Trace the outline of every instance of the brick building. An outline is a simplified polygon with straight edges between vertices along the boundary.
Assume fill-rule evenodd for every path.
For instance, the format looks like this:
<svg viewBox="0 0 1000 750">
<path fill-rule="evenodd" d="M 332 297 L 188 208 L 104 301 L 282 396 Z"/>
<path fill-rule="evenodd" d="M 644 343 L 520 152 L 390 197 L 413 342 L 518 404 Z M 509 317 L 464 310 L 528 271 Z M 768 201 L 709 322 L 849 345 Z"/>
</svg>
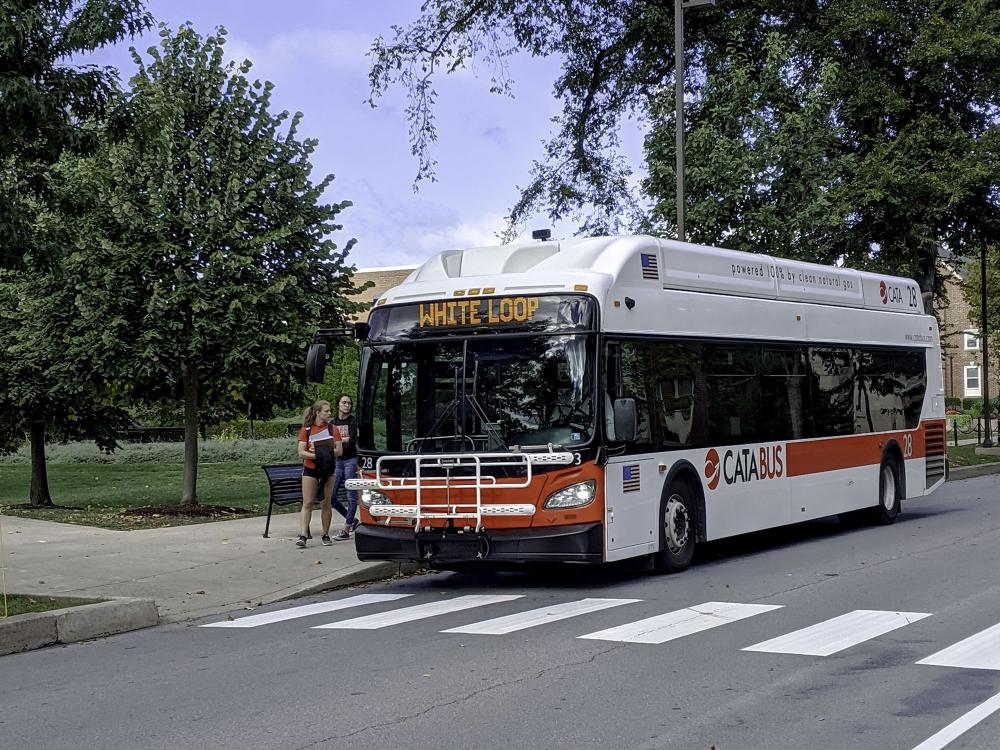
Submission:
<svg viewBox="0 0 1000 750">
<path fill-rule="evenodd" d="M 970 309 L 962 290 L 967 270 L 954 267 L 946 263 L 941 263 L 941 271 L 945 276 L 945 300 L 935 301 L 935 313 L 939 323 L 941 341 L 946 397 L 973 398 L 983 396 L 982 367 L 982 351 L 977 329 L 970 321 Z M 990 377 L 989 390 L 991 401 L 1000 395 L 1000 369 L 996 352 L 991 350 L 989 373 Z"/>
<path fill-rule="evenodd" d="M 353 279 L 356 286 L 361 286 L 371 280 L 374 285 L 360 294 L 357 300 L 366 304 L 369 309 L 374 301 L 389 289 L 401 283 L 419 266 L 412 265 L 410 266 L 400 266 L 359 269 L 354 273 Z M 368 314 L 367 310 L 356 315 L 355 319 L 359 321 L 367 321 Z"/>
</svg>

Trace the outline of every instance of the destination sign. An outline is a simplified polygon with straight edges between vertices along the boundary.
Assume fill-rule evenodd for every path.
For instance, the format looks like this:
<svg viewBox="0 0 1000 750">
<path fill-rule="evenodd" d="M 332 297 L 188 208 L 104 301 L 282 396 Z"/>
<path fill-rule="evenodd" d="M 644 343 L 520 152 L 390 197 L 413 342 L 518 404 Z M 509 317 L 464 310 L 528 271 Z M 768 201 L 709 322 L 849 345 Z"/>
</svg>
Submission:
<svg viewBox="0 0 1000 750">
<path fill-rule="evenodd" d="M 450 327 L 488 325 L 495 325 L 516 322 L 527 322 L 532 320 L 539 308 L 540 302 L 538 297 L 504 297 L 506 298 L 462 299 L 439 302 L 421 303 L 418 307 L 418 320 L 420 328 L 431 327 Z"/>
<path fill-rule="evenodd" d="M 369 319 L 371 340 L 397 340 L 401 338 L 458 333 L 482 334 L 525 331 L 548 332 L 593 330 L 596 326 L 596 305 L 593 299 L 582 294 L 568 295 L 533 295 L 490 297 L 465 297 L 389 306 L 373 310 Z"/>
</svg>

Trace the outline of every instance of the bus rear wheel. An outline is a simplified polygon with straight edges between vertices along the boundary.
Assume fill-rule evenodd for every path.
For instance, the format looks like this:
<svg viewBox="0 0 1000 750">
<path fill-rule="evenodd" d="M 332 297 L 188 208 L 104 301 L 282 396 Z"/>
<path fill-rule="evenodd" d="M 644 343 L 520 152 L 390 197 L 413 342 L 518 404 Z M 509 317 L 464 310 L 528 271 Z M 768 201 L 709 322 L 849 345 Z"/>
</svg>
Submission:
<svg viewBox="0 0 1000 750">
<path fill-rule="evenodd" d="M 675 573 L 685 570 L 689 565 L 693 557 L 695 542 L 694 492 L 685 481 L 674 481 L 661 501 L 660 514 L 660 551 L 654 556 L 654 567 L 657 572 L 666 573 Z"/>
<path fill-rule="evenodd" d="M 897 518 L 901 508 L 902 490 L 900 480 L 900 474 L 898 462 L 893 456 L 888 455 L 883 458 L 880 468 L 879 479 L 879 504 L 874 510 L 874 518 L 876 522 L 885 525 L 893 523 Z"/>
</svg>

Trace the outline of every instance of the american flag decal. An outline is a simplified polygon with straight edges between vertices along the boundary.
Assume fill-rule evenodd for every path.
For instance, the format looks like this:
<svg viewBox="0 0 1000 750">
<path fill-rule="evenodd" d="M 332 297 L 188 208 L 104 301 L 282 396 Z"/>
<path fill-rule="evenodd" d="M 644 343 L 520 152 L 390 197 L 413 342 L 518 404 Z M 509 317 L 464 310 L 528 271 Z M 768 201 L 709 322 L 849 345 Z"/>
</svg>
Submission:
<svg viewBox="0 0 1000 750">
<path fill-rule="evenodd" d="M 631 464 L 629 465 L 624 465 L 622 471 L 623 492 L 639 491 L 640 487 L 640 466 L 637 464 Z"/>
<path fill-rule="evenodd" d="M 659 280 L 657 255 L 653 254 L 640 253 L 642 273 L 642 279 Z"/>
</svg>

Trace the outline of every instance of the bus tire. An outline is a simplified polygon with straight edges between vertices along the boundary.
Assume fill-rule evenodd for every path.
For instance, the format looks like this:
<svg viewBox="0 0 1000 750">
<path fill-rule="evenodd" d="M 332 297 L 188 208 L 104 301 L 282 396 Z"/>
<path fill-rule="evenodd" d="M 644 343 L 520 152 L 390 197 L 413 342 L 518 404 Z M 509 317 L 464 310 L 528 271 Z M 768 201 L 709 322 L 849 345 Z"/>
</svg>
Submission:
<svg viewBox="0 0 1000 750">
<path fill-rule="evenodd" d="M 874 511 L 874 519 L 878 524 L 887 525 L 893 523 L 896 519 L 901 509 L 902 491 L 899 462 L 893 454 L 889 453 L 884 456 L 880 466 L 879 475 L 879 487 L 878 504 Z"/>
<path fill-rule="evenodd" d="M 696 502 L 695 492 L 686 480 L 676 479 L 671 482 L 660 503 L 660 549 L 654 557 L 654 569 L 660 573 L 676 573 L 685 570 L 692 560 L 696 542 L 697 526 L 695 514 Z"/>
</svg>

